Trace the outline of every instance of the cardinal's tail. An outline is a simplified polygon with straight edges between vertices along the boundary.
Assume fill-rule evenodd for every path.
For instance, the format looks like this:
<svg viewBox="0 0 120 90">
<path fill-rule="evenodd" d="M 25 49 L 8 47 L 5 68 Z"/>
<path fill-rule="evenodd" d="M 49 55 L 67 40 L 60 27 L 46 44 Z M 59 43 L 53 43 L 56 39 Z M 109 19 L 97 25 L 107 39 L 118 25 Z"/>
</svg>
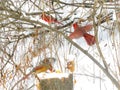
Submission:
<svg viewBox="0 0 120 90">
<path fill-rule="evenodd" d="M 90 45 L 90 46 L 95 44 L 95 36 L 91 35 L 87 33 L 86 33 L 83 35 L 88 45 Z"/>
</svg>

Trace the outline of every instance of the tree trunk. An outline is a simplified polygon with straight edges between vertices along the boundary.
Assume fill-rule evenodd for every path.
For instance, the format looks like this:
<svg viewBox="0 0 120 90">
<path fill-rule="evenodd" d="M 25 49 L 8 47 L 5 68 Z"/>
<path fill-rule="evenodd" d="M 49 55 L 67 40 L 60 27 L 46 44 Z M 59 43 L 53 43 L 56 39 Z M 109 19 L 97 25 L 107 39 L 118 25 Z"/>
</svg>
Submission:
<svg viewBox="0 0 120 90">
<path fill-rule="evenodd" d="M 40 89 L 38 90 L 73 90 L 73 74 L 70 74 L 68 78 L 64 77 L 60 78 L 62 79 L 57 78 L 43 79 L 40 80 Z"/>
</svg>

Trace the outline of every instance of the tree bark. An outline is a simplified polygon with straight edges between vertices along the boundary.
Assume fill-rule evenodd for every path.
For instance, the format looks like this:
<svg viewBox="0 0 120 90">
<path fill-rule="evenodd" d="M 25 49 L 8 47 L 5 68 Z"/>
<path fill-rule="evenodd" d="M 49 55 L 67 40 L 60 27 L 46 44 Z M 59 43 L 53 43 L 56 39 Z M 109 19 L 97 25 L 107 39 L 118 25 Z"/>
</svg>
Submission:
<svg viewBox="0 0 120 90">
<path fill-rule="evenodd" d="M 62 77 L 61 79 L 57 78 L 44 79 L 40 80 L 40 89 L 38 90 L 73 90 L 73 74 L 70 74 L 68 78 Z"/>
</svg>

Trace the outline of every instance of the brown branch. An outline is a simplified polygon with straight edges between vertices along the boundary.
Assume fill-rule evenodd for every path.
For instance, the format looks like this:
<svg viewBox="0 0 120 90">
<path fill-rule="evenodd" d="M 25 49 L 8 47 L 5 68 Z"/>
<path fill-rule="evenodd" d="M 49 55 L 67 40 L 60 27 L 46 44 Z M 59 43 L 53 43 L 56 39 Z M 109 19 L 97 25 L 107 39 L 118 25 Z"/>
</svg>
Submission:
<svg viewBox="0 0 120 90">
<path fill-rule="evenodd" d="M 87 56 L 100 68 L 105 74 L 112 82 L 112 84 L 113 82 L 115 86 L 119 89 L 120 89 L 120 85 L 118 81 L 110 74 L 111 73 L 107 71 L 98 61 L 99 60 L 97 60 L 90 54 L 85 50 L 82 48 L 77 44 L 71 40 L 61 32 L 57 32 L 61 34 L 65 37 L 66 41 L 67 40 L 74 46 L 82 52 Z"/>
</svg>

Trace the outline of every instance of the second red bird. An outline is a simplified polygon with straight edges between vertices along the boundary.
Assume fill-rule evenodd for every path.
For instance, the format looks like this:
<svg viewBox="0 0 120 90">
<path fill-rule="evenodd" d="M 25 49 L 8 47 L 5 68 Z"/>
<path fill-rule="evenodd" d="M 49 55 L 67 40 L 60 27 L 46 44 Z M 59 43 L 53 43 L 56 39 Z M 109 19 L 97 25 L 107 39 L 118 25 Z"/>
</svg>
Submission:
<svg viewBox="0 0 120 90">
<path fill-rule="evenodd" d="M 52 17 L 51 15 L 47 15 L 46 13 L 42 13 L 41 18 L 43 20 L 49 23 L 50 25 L 50 23 L 54 23 L 63 24 L 57 20 L 57 19 Z"/>
</svg>

